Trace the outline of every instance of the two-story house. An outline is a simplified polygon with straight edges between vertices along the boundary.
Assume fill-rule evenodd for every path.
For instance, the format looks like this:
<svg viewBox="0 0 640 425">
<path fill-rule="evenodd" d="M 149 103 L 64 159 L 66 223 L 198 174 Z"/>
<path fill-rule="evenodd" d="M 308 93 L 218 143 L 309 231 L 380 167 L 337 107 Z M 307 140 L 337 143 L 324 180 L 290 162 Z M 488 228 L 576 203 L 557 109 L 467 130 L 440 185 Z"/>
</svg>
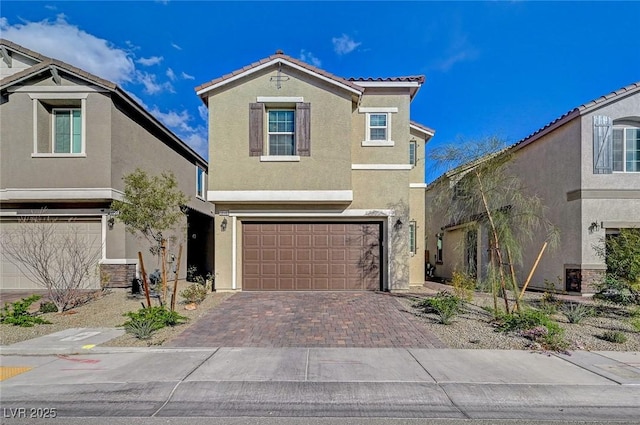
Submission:
<svg viewBox="0 0 640 425">
<path fill-rule="evenodd" d="M 605 259 L 599 256 L 594 246 L 603 246 L 605 237 L 616 234 L 620 228 L 640 227 L 640 83 L 635 83 L 577 107 L 510 147 L 513 157 L 512 169 L 530 190 L 542 199 L 547 209 L 546 216 L 559 230 L 560 246 L 544 253 L 531 282 L 530 286 L 545 289 L 545 282 L 555 285 L 555 289 L 588 294 L 594 292 L 593 283 L 601 279 L 606 269 Z M 450 279 L 454 270 L 467 271 L 470 260 L 475 263 L 471 266 L 481 274 L 487 262 L 488 249 L 486 230 L 471 223 L 452 226 L 436 214 L 428 218 L 428 236 L 432 262 L 436 262 L 436 276 Z M 525 244 L 523 265 L 519 268 L 520 282 L 526 278 L 544 242 L 544 232 L 540 232 L 532 241 Z M 427 201 L 434 195 L 435 185 L 429 185 Z"/>
<path fill-rule="evenodd" d="M 208 167 L 207 162 L 141 106 L 125 91 L 113 83 L 55 59 L 47 57 L 6 40 L 0 40 L 0 225 L 3 232 L 22 226 L 32 225 L 22 219 L 32 215 L 41 214 L 56 218 L 56 232 L 63 233 L 79 229 L 101 253 L 100 267 L 113 285 L 130 285 L 138 267 L 138 250 L 143 253 L 147 271 L 152 271 L 159 266 L 151 254 L 147 243 L 126 232 L 124 226 L 116 220 L 110 210 L 111 200 L 122 199 L 124 186 L 123 177 L 139 167 L 154 176 L 166 170 L 174 173 L 181 189 L 189 198 L 185 218 L 176 231 L 177 240 L 168 258 L 177 257 L 177 243 L 183 242 L 186 251 L 183 255 L 180 276 L 185 277 L 188 264 L 197 266 L 203 273 L 212 269 L 212 206 L 205 201 Z M 5 257 L 0 257 L 0 289 L 30 289 L 38 288 Z"/>
<path fill-rule="evenodd" d="M 424 76 L 385 78 L 342 78 L 279 52 L 273 55 L 197 87 L 196 91 L 208 108 L 210 171 L 207 200 L 215 205 L 215 265 L 217 290 L 408 290 L 410 284 L 422 285 L 424 280 L 424 146 L 435 132 L 410 120 L 410 104 L 424 81 Z"/>
</svg>

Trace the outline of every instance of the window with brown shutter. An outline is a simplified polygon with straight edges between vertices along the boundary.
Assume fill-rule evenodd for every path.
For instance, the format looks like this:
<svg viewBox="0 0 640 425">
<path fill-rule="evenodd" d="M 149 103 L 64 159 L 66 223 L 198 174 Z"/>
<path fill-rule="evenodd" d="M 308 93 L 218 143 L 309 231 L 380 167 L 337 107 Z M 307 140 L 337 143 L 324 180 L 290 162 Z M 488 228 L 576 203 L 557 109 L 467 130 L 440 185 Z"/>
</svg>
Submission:
<svg viewBox="0 0 640 425">
<path fill-rule="evenodd" d="M 263 152 L 264 130 L 264 126 L 263 124 L 265 107 L 263 103 L 250 103 L 249 128 L 249 156 L 261 156 Z"/>
<path fill-rule="evenodd" d="M 300 156 L 310 156 L 310 103 L 296 103 L 296 138 L 297 154 Z"/>
<path fill-rule="evenodd" d="M 295 103 L 295 110 L 280 107 L 274 108 L 267 108 L 263 102 L 250 103 L 249 130 L 249 138 L 250 156 L 310 156 L 310 103 L 299 102 Z M 267 122 L 267 132 L 265 136 L 265 115 Z"/>
</svg>

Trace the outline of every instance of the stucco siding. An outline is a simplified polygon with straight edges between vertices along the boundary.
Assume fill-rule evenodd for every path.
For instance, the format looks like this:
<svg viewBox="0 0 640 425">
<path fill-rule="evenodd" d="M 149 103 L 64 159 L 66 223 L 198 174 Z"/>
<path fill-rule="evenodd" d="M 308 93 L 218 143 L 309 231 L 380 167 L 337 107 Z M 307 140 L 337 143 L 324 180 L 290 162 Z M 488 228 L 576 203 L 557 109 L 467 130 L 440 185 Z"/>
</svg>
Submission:
<svg viewBox="0 0 640 425">
<path fill-rule="evenodd" d="M 350 144 L 352 103 L 350 95 L 320 83 L 294 70 L 283 68 L 283 73 L 289 78 L 278 88 L 272 78 L 277 72 L 275 67 L 255 74 L 237 84 L 231 84 L 228 88 L 209 97 L 209 114 L 210 120 L 209 137 L 210 165 L 209 190 L 349 190 L 351 186 L 351 157 Z M 258 96 L 273 97 L 303 97 L 304 102 L 311 104 L 311 155 L 300 157 L 300 162 L 261 162 L 259 157 L 249 155 L 249 105 L 256 102 Z M 288 107 L 294 107 L 292 102 Z"/>
</svg>

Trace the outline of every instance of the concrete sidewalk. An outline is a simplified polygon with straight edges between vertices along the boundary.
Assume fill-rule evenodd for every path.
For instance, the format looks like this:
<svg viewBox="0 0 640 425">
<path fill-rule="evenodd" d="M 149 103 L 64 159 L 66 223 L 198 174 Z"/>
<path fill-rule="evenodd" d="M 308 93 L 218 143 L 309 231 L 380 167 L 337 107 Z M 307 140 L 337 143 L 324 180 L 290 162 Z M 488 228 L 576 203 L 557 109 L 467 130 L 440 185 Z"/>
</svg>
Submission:
<svg viewBox="0 0 640 425">
<path fill-rule="evenodd" d="M 0 358 L 4 376 L 15 375 L 0 382 L 4 412 L 35 408 L 55 408 L 58 417 L 346 417 L 490 419 L 582 420 L 587 421 L 637 421 L 640 416 L 640 353 L 608 352 L 575 352 L 570 356 L 519 351 L 392 348 L 375 349 L 357 348 L 144 348 L 103 348 L 93 343 L 109 337 L 114 330 L 76 329 L 3 348 Z"/>
</svg>

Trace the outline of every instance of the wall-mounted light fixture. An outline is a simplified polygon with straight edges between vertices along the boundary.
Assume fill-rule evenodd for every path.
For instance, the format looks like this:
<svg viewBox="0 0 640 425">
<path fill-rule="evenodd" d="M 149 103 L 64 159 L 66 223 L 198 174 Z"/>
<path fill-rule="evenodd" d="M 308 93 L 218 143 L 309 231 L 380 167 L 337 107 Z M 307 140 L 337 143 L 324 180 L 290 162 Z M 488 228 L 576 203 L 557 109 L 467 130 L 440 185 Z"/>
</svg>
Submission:
<svg viewBox="0 0 640 425">
<path fill-rule="evenodd" d="M 589 232 L 592 233 L 599 231 L 599 230 L 604 228 L 604 226 L 602 220 L 599 224 L 597 221 L 593 221 L 588 228 Z"/>
<path fill-rule="evenodd" d="M 220 226 L 220 228 L 222 232 L 226 231 L 227 225 L 227 221 L 226 216 L 221 223 Z"/>
<path fill-rule="evenodd" d="M 394 229 L 396 230 L 400 230 L 402 228 L 403 224 L 403 222 L 398 218 L 394 225 Z"/>
<path fill-rule="evenodd" d="M 110 215 L 108 219 L 107 220 L 107 224 L 109 229 L 113 229 L 115 222 L 115 217 L 111 215 Z"/>
</svg>

